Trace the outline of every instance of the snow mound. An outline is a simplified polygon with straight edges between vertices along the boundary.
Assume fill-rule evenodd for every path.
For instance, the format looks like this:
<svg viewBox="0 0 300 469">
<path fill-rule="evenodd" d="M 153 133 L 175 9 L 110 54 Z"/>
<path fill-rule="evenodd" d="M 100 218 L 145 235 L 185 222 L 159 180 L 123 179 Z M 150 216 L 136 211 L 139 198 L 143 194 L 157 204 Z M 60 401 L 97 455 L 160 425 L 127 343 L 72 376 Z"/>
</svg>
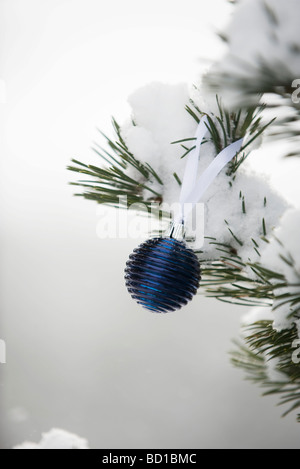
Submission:
<svg viewBox="0 0 300 469">
<path fill-rule="evenodd" d="M 30 442 L 26 442 L 13 448 L 16 449 L 89 449 L 88 444 L 86 440 L 74 434 L 68 432 L 64 430 L 53 428 L 49 432 L 42 434 L 42 439 L 38 444 Z"/>
</svg>

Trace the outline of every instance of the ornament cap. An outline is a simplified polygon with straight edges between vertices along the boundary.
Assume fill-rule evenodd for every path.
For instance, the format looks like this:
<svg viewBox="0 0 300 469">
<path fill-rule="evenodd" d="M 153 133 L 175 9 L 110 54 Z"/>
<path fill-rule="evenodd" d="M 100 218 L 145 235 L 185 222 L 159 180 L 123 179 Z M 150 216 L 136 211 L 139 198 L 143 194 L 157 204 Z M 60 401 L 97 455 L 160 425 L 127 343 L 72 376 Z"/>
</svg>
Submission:
<svg viewBox="0 0 300 469">
<path fill-rule="evenodd" d="M 183 223 L 184 222 L 176 222 L 172 221 L 169 226 L 165 233 L 165 237 L 169 237 L 177 240 L 180 241 L 184 240 L 185 236 L 185 227 Z"/>
</svg>

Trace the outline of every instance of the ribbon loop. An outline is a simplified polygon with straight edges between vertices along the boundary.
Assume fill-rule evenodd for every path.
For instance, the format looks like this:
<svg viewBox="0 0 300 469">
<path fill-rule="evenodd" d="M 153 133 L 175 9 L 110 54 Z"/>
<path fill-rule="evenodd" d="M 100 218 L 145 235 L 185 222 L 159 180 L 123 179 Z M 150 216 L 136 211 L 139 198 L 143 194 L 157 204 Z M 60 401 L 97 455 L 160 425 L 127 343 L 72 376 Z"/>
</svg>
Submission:
<svg viewBox="0 0 300 469">
<path fill-rule="evenodd" d="M 199 156 L 203 139 L 207 131 L 207 124 L 208 120 L 206 116 L 201 119 L 196 132 L 196 145 L 186 158 L 187 158 L 186 166 L 180 195 L 180 202 L 181 210 L 174 221 L 183 223 L 195 205 L 199 202 L 206 191 L 210 186 L 218 175 L 222 170 L 242 148 L 243 139 L 238 140 L 225 148 L 215 157 L 213 161 L 198 179 L 197 182 L 197 176 L 199 161 Z"/>
</svg>

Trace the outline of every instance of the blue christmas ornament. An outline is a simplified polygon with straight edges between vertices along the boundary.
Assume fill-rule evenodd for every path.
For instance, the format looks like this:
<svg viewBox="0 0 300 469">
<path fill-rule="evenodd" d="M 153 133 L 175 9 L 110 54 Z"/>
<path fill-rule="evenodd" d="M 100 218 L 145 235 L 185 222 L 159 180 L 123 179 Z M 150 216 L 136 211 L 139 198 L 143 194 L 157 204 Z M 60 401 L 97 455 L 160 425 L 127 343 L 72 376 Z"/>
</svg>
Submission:
<svg viewBox="0 0 300 469">
<path fill-rule="evenodd" d="M 203 196 L 206 191 L 220 172 L 242 148 L 243 139 L 234 142 L 220 152 L 197 180 L 199 158 L 202 142 L 208 128 L 208 119 L 205 115 L 200 121 L 196 133 L 196 145 L 187 157 L 186 167 L 181 187 L 180 200 L 181 210 L 176 216 L 169 230 L 164 237 L 151 239 L 139 246 L 130 256 L 125 272 L 126 286 L 133 299 L 146 308 L 153 312 L 164 313 L 177 310 L 188 303 L 196 293 L 199 286 L 201 275 L 199 260 L 193 251 L 187 247 L 184 241 L 184 225 L 188 215 Z"/>
<path fill-rule="evenodd" d="M 153 312 L 160 313 L 165 313 L 177 310 L 190 301 L 197 292 L 201 276 L 199 260 L 194 252 L 186 246 L 185 242 L 176 238 L 183 229 L 183 225 L 177 226 L 173 224 L 170 230 L 165 237 L 150 239 L 136 248 L 130 256 L 125 271 L 125 278 L 127 288 L 133 299 L 144 307 Z"/>
</svg>

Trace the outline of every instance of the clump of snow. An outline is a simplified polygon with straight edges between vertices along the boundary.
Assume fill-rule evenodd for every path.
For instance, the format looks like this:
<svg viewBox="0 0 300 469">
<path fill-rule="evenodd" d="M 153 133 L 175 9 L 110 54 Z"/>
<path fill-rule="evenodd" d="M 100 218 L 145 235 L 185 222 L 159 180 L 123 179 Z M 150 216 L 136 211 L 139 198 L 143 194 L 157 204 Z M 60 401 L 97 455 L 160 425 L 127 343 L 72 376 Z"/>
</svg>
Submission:
<svg viewBox="0 0 300 469">
<path fill-rule="evenodd" d="M 184 136 L 197 128 L 194 120 L 186 113 L 185 108 L 189 101 L 189 90 L 187 84 L 178 84 L 172 85 L 155 82 L 139 89 L 132 94 L 128 99 L 129 103 L 134 111 L 133 115 L 135 123 L 151 132 L 160 149 L 170 151 L 169 146 L 170 142 Z"/>
<path fill-rule="evenodd" d="M 243 326 L 248 326 L 260 321 L 273 321 L 274 319 L 273 312 L 271 307 L 260 307 L 256 308 L 253 308 L 244 315 L 243 316 L 241 321 Z"/>
<path fill-rule="evenodd" d="M 22 444 L 13 448 L 15 449 L 90 449 L 86 440 L 74 434 L 68 432 L 64 430 L 54 428 L 47 433 L 42 434 L 42 438 L 39 443 L 25 442 Z"/>
<path fill-rule="evenodd" d="M 216 115 L 219 113 L 218 104 L 216 99 L 216 95 L 213 93 L 207 93 L 206 84 L 203 80 L 206 76 L 204 73 L 203 77 L 199 77 L 199 82 L 198 80 L 197 86 L 192 87 L 190 90 L 190 97 L 195 106 L 203 112 L 208 114 L 212 113 Z"/>
<path fill-rule="evenodd" d="M 273 238 L 264 252 L 261 260 L 262 264 L 266 266 L 273 271 L 282 273 L 290 285 L 275 291 L 276 297 L 286 293 L 295 294 L 300 293 L 300 246 L 299 239 L 300 209 L 290 209 L 282 218 L 280 227 L 275 230 Z M 275 298 L 273 307 L 274 323 L 274 328 L 279 331 L 291 328 L 295 322 L 295 318 L 288 317 L 295 311 L 290 303 L 284 305 L 284 299 Z M 282 256 L 288 261 L 286 262 L 282 257 Z"/>
<path fill-rule="evenodd" d="M 159 161 L 158 156 L 160 153 L 159 145 L 155 141 L 153 138 L 153 134 L 147 129 L 143 127 L 139 126 L 130 126 L 126 134 L 126 142 L 131 151 L 140 162 L 145 163 L 149 161 L 155 161 L 157 158 L 157 164 Z"/>
<path fill-rule="evenodd" d="M 263 223 L 264 219 L 267 232 L 270 234 L 287 208 L 287 204 L 271 187 L 266 179 L 253 173 L 240 168 L 230 188 L 226 169 L 218 177 L 205 195 L 204 200 L 206 207 L 205 232 L 207 237 L 215 237 L 218 243 L 223 243 L 234 247 L 242 259 L 246 262 L 255 262 L 266 247 L 266 243 L 260 239 L 264 234 Z M 219 258 L 219 253 L 209 239 L 203 247 L 209 258 Z"/>
<path fill-rule="evenodd" d="M 21 444 L 14 447 L 13 449 L 17 450 L 30 449 L 28 450 L 37 449 L 45 449 L 38 444 L 31 442 L 25 442 Z"/>
<path fill-rule="evenodd" d="M 203 247 L 202 242 L 203 226 L 199 226 L 199 244 L 195 243 L 194 247 L 203 249 L 205 259 L 218 259 L 221 255 L 216 245 L 212 244 L 209 238 L 213 237 L 217 242 L 231 245 L 245 261 L 256 261 L 267 243 L 260 240 L 263 234 L 263 219 L 269 234 L 277 224 L 279 219 L 287 208 L 287 204 L 270 186 L 266 179 L 241 167 L 234 178 L 230 178 L 226 175 L 227 167 L 222 171 L 208 190 L 201 201 L 205 204 L 205 210 L 204 233 L 207 238 Z M 185 158 L 180 159 L 185 151 L 179 144 L 170 144 L 181 139 L 194 137 L 197 126 L 195 119 L 186 111 L 185 107 L 189 102 L 189 91 L 186 85 L 169 85 L 158 83 L 153 83 L 135 92 L 129 99 L 132 110 L 131 118 L 121 129 L 122 135 L 131 152 L 141 161 L 149 163 L 158 174 L 163 182 L 163 186 L 154 181 L 152 188 L 162 194 L 164 204 L 172 205 L 179 202 L 180 187 L 173 175 L 174 171 L 182 181 L 186 162 Z M 199 175 L 206 169 L 216 156 L 215 149 L 211 143 L 204 143 L 201 150 L 199 165 Z M 208 112 L 209 107 L 204 98 L 200 96 L 201 107 Z M 143 194 L 145 198 L 153 197 L 153 193 L 147 191 Z M 253 238 L 259 246 L 253 243 Z"/>
<path fill-rule="evenodd" d="M 137 159 L 144 163 L 148 163 L 155 169 L 165 186 L 164 195 L 167 199 L 167 194 L 173 194 L 178 192 L 179 186 L 172 173 L 183 173 L 185 162 L 180 158 L 183 153 L 180 145 L 171 145 L 171 142 L 190 136 L 194 136 L 197 125 L 196 121 L 186 112 L 185 107 L 189 101 L 189 90 L 186 84 L 172 85 L 154 82 L 135 91 L 128 100 L 132 110 L 132 117 L 122 126 L 122 135 L 129 149 Z M 154 180 L 152 188 L 159 194 L 162 190 L 162 186 Z M 144 197 L 153 197 L 153 193 L 145 191 Z M 131 177 L 140 178 L 134 169 Z"/>
</svg>

